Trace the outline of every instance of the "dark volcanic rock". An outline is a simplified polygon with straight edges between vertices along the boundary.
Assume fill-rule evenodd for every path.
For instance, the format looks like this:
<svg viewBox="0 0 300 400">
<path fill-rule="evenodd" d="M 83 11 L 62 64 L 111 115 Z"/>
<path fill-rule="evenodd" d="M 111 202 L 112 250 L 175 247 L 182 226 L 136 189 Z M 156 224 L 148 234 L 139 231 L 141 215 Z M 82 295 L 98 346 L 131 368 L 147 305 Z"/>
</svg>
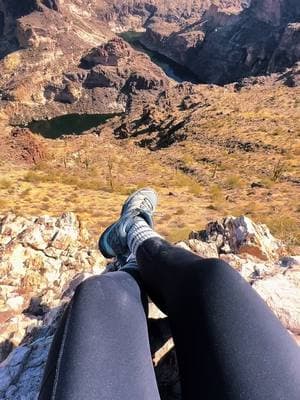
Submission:
<svg viewBox="0 0 300 400">
<path fill-rule="evenodd" d="M 42 3 L 47 7 L 56 11 L 59 11 L 60 7 L 60 4 L 59 0 L 43 0 Z"/>
<path fill-rule="evenodd" d="M 17 0 L 9 0 L 7 6 L 7 10 L 13 17 L 18 18 L 23 17 L 21 16 L 27 15 L 36 10 L 41 11 L 43 6 L 45 6 L 50 9 L 57 11 L 59 10 L 59 0 L 21 0 L 23 1 Z"/>
<path fill-rule="evenodd" d="M 291 23 L 287 25 L 287 26 L 281 38 L 279 45 L 275 51 L 269 64 L 269 68 L 268 68 L 270 72 L 275 72 L 283 69 L 287 66 L 291 66 L 300 60 L 300 23 Z"/>
<path fill-rule="evenodd" d="M 14 18 L 18 18 L 28 14 L 37 9 L 37 4 L 36 0 L 21 0 L 23 1 L 15 0 L 10 0 L 9 2 L 8 0 L 6 7 L 7 13 L 11 14 Z M 3 3 L 7 3 L 4 0 Z"/>
</svg>

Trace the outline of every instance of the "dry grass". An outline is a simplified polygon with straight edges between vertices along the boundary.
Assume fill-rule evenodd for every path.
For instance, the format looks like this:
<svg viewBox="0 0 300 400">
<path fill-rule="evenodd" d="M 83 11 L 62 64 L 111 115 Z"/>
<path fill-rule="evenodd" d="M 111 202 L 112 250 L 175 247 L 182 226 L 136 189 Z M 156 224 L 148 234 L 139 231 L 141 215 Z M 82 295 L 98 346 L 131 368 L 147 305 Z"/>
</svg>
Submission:
<svg viewBox="0 0 300 400">
<path fill-rule="evenodd" d="M 242 187 L 243 186 L 243 182 L 240 176 L 236 175 L 231 175 L 226 178 L 224 183 L 227 188 L 230 189 L 238 189 Z"/>
<path fill-rule="evenodd" d="M 275 237 L 282 239 L 287 245 L 291 246 L 300 244 L 300 237 L 299 222 L 295 219 L 288 215 L 278 215 L 280 216 L 272 217 L 270 216 L 266 218 L 265 222 L 268 226 Z"/>
<path fill-rule="evenodd" d="M 0 189 L 9 189 L 11 188 L 13 183 L 7 179 L 3 178 L 1 178 L 0 181 Z"/>
<path fill-rule="evenodd" d="M 15 52 L 6 56 L 3 61 L 5 67 L 7 71 L 11 71 L 10 72 L 14 70 L 19 66 L 22 61 L 22 60 L 21 56 L 19 52 Z"/>
</svg>

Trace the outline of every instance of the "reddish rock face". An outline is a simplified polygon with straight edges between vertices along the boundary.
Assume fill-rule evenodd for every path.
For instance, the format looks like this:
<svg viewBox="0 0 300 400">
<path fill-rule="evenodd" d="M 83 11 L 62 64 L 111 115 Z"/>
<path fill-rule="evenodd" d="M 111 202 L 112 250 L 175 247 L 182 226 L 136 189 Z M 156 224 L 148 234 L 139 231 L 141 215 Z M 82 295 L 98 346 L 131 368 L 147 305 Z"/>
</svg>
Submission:
<svg viewBox="0 0 300 400">
<path fill-rule="evenodd" d="M 26 164 L 32 165 L 37 163 L 42 160 L 46 158 L 46 150 L 45 145 L 41 142 L 37 136 L 32 134 L 28 129 L 18 128 L 14 128 L 9 136 L 0 138 L 0 145 L 2 149 L 6 149 L 6 152 L 3 151 L 2 154 L 6 153 L 8 157 L 8 161 L 13 161 L 17 163 Z"/>
</svg>

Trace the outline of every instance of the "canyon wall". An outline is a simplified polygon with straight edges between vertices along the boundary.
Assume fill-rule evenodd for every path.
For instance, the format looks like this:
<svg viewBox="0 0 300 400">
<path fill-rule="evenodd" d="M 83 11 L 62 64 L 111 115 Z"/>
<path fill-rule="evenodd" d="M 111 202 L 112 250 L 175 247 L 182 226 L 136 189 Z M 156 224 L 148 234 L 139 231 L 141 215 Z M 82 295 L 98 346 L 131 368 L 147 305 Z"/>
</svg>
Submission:
<svg viewBox="0 0 300 400">
<path fill-rule="evenodd" d="M 189 21 L 185 24 L 177 24 L 165 18 L 155 16 L 148 22 L 145 33 L 142 38 L 142 42 L 145 46 L 162 54 L 187 67 L 198 76 L 201 82 L 208 83 L 226 84 L 248 76 L 264 75 L 268 72 L 276 72 L 292 66 L 299 58 L 299 27 L 296 22 L 300 20 L 300 7 L 299 2 L 292 0 L 264 0 L 262 1 L 254 1 L 249 5 L 244 4 L 245 8 L 224 8 L 214 5 L 209 6 L 196 21 Z"/>
</svg>

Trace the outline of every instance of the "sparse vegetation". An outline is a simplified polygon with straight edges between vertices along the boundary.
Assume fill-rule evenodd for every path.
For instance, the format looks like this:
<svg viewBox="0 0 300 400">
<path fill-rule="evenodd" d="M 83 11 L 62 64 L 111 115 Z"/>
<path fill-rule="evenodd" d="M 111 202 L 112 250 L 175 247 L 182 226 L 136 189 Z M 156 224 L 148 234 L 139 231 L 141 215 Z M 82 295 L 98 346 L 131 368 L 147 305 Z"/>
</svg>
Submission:
<svg viewBox="0 0 300 400">
<path fill-rule="evenodd" d="M 225 186 L 229 189 L 237 189 L 242 187 L 243 183 L 240 176 L 236 175 L 230 175 L 232 176 L 228 176 L 225 180 Z"/>
<path fill-rule="evenodd" d="M 268 226 L 273 234 L 275 236 L 281 239 L 288 245 L 300 245 L 300 235 L 299 222 L 295 219 L 288 215 L 284 214 L 282 215 L 277 215 L 273 217 L 267 217 L 265 222 Z"/>
<path fill-rule="evenodd" d="M 4 66 L 8 71 L 12 71 L 16 69 L 20 64 L 22 60 L 19 52 L 15 52 L 8 55 L 4 58 Z"/>
<path fill-rule="evenodd" d="M 216 203 L 220 203 L 225 201 L 225 199 L 224 194 L 222 189 L 219 185 L 215 184 L 210 187 L 210 192 L 211 200 Z"/>
<path fill-rule="evenodd" d="M 281 160 L 278 160 L 275 164 L 272 170 L 271 175 L 271 180 L 275 182 L 279 181 L 283 176 L 286 171 L 287 167 L 285 162 Z"/>
<path fill-rule="evenodd" d="M 152 186 L 160 193 L 160 200 L 156 224 L 158 231 L 174 241 L 185 239 L 191 230 L 203 227 L 208 221 L 229 215 L 247 214 L 256 221 L 272 225 L 273 233 L 296 244 L 300 229 L 300 212 L 298 187 L 295 183 L 300 175 L 298 134 L 296 127 L 295 111 L 290 104 L 290 88 L 270 88 L 269 102 L 265 90 L 258 87 L 237 94 L 230 91 L 209 90 L 202 87 L 201 91 L 209 100 L 211 106 L 194 108 L 192 118 L 189 109 L 176 111 L 172 117 L 176 124 L 176 118 L 187 121 L 183 129 L 189 139 L 179 144 L 175 144 L 158 152 L 142 149 L 134 145 L 132 140 L 116 141 L 111 137 L 109 141 L 96 138 L 77 137 L 70 140 L 51 141 L 51 157 L 31 168 L 25 167 L 10 169 L 4 161 L 0 166 L 1 172 L 0 184 L 1 212 L 16 211 L 21 215 L 59 214 L 66 210 L 75 211 L 96 238 L 102 230 L 118 216 L 120 204 L 130 192 L 145 186 Z M 282 218 L 282 223 L 272 223 L 278 216 Z M 251 187 L 252 182 L 263 184 Z M 165 117 L 162 112 L 161 121 Z"/>
</svg>

